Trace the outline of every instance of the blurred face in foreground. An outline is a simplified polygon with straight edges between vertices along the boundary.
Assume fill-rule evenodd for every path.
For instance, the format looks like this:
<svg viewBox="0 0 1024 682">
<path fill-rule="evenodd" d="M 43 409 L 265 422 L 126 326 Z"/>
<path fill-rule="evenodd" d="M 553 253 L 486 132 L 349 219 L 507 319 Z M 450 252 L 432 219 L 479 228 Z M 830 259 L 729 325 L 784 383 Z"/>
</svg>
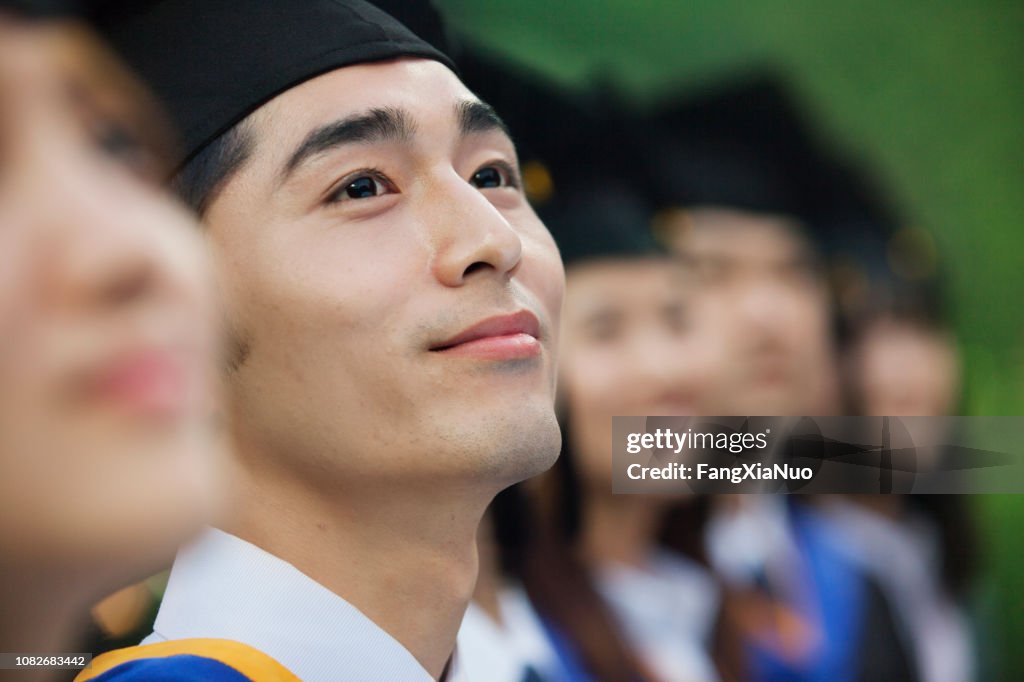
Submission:
<svg viewBox="0 0 1024 682">
<path fill-rule="evenodd" d="M 704 339 L 713 346 L 715 358 L 704 413 L 716 415 L 805 415 L 828 414 L 836 407 L 836 379 L 830 328 L 830 304 L 825 281 L 815 256 L 795 225 L 784 218 L 729 209 L 700 208 L 680 213 L 671 227 L 674 248 L 689 263 L 695 276 L 693 324 L 704 331 Z"/>
<path fill-rule="evenodd" d="M 230 391 L 239 451 L 251 469 L 281 473 L 335 499 L 383 501 L 399 484 L 437 492 L 445 484 L 481 497 L 548 467 L 557 454 L 560 438 L 553 411 L 555 352 L 564 278 L 556 246 L 522 194 L 514 146 L 498 120 L 445 66 L 429 60 L 406 59 L 344 67 L 302 83 L 265 104 L 246 123 L 254 147 L 250 157 L 210 203 L 205 218 L 225 292 L 235 349 Z"/>
<path fill-rule="evenodd" d="M 148 128 L 157 118 L 108 58 L 80 29 L 54 23 L 31 25 L 0 17 L 0 555 L 4 568 L 57 569 L 117 581 L 165 559 L 205 519 L 213 498 L 215 462 L 210 422 L 216 336 L 209 285 L 195 227 L 184 211 L 157 190 L 161 137 Z M 97 580 L 90 589 L 110 587 Z"/>
<path fill-rule="evenodd" d="M 571 266 L 568 273 L 559 391 L 568 416 L 569 435 L 581 477 L 589 487 L 607 494 L 611 479 L 613 416 L 665 416 L 694 414 L 705 383 L 701 345 L 690 322 L 689 287 L 682 266 L 665 256 L 644 258 L 596 260 Z"/>
</svg>

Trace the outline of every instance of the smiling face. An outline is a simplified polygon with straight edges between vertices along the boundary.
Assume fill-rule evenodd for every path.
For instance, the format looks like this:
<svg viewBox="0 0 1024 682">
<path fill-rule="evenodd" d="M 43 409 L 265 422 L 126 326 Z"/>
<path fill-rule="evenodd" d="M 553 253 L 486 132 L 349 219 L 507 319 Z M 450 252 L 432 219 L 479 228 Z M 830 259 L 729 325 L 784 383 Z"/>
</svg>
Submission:
<svg viewBox="0 0 1024 682">
<path fill-rule="evenodd" d="M 831 338 L 829 296 L 819 263 L 795 224 L 782 217 L 721 208 L 699 208 L 680 215 L 672 247 L 688 261 L 695 276 L 693 313 L 695 325 L 707 331 L 705 337 L 713 347 L 712 378 L 704 407 L 705 415 L 800 415 L 829 414 L 835 405 L 836 371 Z"/>
<path fill-rule="evenodd" d="M 560 380 L 561 399 L 567 412 L 572 446 L 583 481 L 606 495 L 611 478 L 613 416 L 669 416 L 694 414 L 707 384 L 699 332 L 691 326 L 689 304 L 690 288 L 680 265 L 664 256 L 647 258 L 597 260 L 572 266 L 568 275 Z"/>
<path fill-rule="evenodd" d="M 77 569 L 95 577 L 94 569 L 129 573 L 167 555 L 205 520 L 214 496 L 216 462 L 210 425 L 216 344 L 211 287 L 194 222 L 147 178 L 157 175 L 145 122 L 153 119 L 134 93 L 114 86 L 117 73 L 86 35 L 69 27 L 26 25 L 0 20 L 0 472 L 0 558 Z"/>
<path fill-rule="evenodd" d="M 284 468 L 322 490 L 366 492 L 377 482 L 434 485 L 452 482 L 491 492 L 550 466 L 561 442 L 553 411 L 555 352 L 564 278 L 556 246 L 521 192 L 514 147 L 495 116 L 444 65 L 426 60 L 400 60 L 342 68 L 305 82 L 265 104 L 246 122 L 254 144 L 251 156 L 211 202 L 205 216 L 218 264 L 238 355 L 229 383 L 240 453 L 251 463 Z"/>
</svg>

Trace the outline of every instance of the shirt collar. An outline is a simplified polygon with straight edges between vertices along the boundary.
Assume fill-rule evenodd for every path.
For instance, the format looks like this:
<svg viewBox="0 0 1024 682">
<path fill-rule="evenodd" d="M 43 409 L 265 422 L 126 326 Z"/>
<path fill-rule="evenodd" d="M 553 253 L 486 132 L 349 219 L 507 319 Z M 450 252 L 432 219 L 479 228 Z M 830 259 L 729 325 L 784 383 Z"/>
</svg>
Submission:
<svg viewBox="0 0 1024 682">
<path fill-rule="evenodd" d="M 243 642 L 271 656 L 306 682 L 343 679 L 389 682 L 394 680 L 432 682 L 432 677 L 401 644 L 352 605 L 287 562 L 235 536 L 212 527 L 177 555 L 154 627 L 158 639 L 221 638 Z M 447 680 L 456 682 L 462 678 L 455 657 Z"/>
</svg>

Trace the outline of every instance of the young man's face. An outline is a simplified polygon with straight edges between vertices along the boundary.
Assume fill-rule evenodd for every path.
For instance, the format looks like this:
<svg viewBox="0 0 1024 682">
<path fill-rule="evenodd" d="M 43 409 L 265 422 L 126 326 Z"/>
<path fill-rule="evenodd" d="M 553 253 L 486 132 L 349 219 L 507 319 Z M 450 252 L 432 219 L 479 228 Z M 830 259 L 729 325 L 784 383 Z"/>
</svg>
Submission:
<svg viewBox="0 0 1024 682">
<path fill-rule="evenodd" d="M 715 207 L 690 210 L 673 246 L 692 264 L 695 276 L 694 325 L 705 329 L 705 336 L 718 349 L 703 414 L 772 415 L 828 414 L 834 408 L 835 370 L 830 329 L 830 303 L 826 286 L 813 252 L 792 223 L 780 217 Z"/>
<path fill-rule="evenodd" d="M 307 81 L 272 100 L 250 119 L 256 150 L 209 207 L 206 217 L 228 304 L 228 319 L 241 358 L 231 380 L 234 416 L 243 456 L 264 452 L 263 466 L 281 466 L 331 490 L 367 491 L 375 482 L 399 480 L 503 485 L 544 470 L 557 454 L 560 438 L 553 412 L 556 340 L 565 279 L 556 246 L 518 187 L 515 148 L 492 114 L 443 64 L 414 59 L 346 67 Z"/>
<path fill-rule="evenodd" d="M 560 391 L 568 422 L 567 429 L 580 479 L 588 490 L 604 494 L 610 493 L 612 470 L 612 417 L 618 415 L 694 415 L 707 383 L 704 345 L 689 320 L 692 288 L 679 264 L 665 257 L 595 259 L 569 267 L 566 305 L 562 328 L 564 356 L 560 366 Z"/>
</svg>

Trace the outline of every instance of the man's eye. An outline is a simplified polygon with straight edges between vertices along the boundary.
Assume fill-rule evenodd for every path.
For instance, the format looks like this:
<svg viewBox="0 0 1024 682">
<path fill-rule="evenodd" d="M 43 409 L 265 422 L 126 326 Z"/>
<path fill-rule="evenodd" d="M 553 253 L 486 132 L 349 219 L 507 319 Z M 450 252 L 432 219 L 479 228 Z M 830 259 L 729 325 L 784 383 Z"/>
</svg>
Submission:
<svg viewBox="0 0 1024 682">
<path fill-rule="evenodd" d="M 368 174 L 362 174 L 348 181 L 329 197 L 329 202 L 337 202 L 356 199 L 366 199 L 382 195 L 392 191 L 389 185 L 381 178 Z"/>
<path fill-rule="evenodd" d="M 477 170 L 470 179 L 471 184 L 480 189 L 493 188 L 497 188 L 509 186 L 514 187 L 518 186 L 515 181 L 512 169 L 497 165 L 491 165 Z"/>
</svg>

